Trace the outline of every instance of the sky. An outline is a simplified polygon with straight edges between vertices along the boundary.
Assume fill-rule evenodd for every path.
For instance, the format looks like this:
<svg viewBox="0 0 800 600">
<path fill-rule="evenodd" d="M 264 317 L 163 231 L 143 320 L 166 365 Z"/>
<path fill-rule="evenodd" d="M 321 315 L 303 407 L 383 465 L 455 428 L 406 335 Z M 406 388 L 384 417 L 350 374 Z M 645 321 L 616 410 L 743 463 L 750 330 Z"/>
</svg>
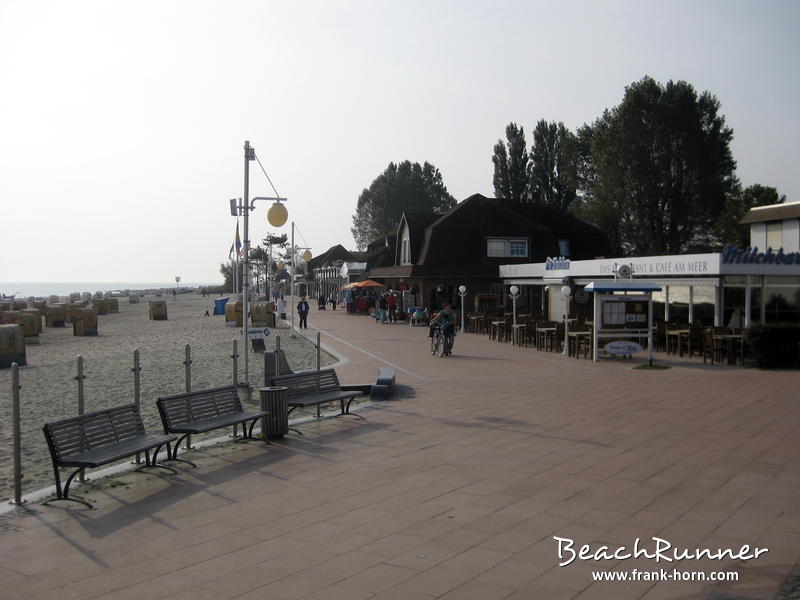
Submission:
<svg viewBox="0 0 800 600">
<path fill-rule="evenodd" d="M 450 193 L 459 201 L 477 192 L 493 197 L 491 151 L 510 121 L 523 126 L 528 138 L 537 120 L 562 121 L 573 130 L 620 103 L 626 86 L 648 74 L 658 81 L 684 80 L 715 95 L 735 136 L 732 149 L 742 183 L 774 186 L 791 201 L 800 200 L 797 99 L 800 95 L 800 1 L 619 0 L 397 1 L 148 0 L 126 1 L 0 0 L 0 282 L 171 282 L 221 283 L 220 263 L 227 261 L 236 226 L 228 199 L 244 196 L 244 141 L 249 140 L 296 223 L 298 243 L 317 255 L 336 244 L 355 249 L 350 229 L 357 197 L 393 161 L 429 161 L 439 168 Z M 289 233 L 289 224 L 276 231 L 266 221 L 267 204 L 261 202 L 251 214 L 250 239 L 255 246 L 268 232 Z M 257 163 L 250 162 L 250 197 L 275 195 Z"/>
</svg>

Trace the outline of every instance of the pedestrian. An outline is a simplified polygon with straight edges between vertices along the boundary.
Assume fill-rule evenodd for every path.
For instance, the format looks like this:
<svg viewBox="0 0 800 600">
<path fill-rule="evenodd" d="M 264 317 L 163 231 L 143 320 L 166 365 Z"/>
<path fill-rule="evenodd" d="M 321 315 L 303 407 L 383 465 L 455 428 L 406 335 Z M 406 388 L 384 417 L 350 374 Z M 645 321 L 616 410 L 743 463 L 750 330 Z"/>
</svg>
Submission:
<svg viewBox="0 0 800 600">
<path fill-rule="evenodd" d="M 299 328 L 303 329 L 303 328 L 307 329 L 308 327 L 307 321 L 308 315 L 310 308 L 305 296 L 302 296 L 300 301 L 297 306 L 297 310 L 299 314 L 300 323 L 299 324 Z"/>
<path fill-rule="evenodd" d="M 337 302 L 337 298 L 335 294 L 332 294 L 330 298 L 330 302 L 332 307 L 332 310 L 334 311 L 336 310 Z"/>
<path fill-rule="evenodd" d="M 396 295 L 391 290 L 387 299 L 388 316 L 390 322 L 396 322 Z"/>
<path fill-rule="evenodd" d="M 385 295 L 380 297 L 378 304 L 380 319 L 381 324 L 387 322 L 386 316 L 387 318 L 387 300 Z"/>
</svg>

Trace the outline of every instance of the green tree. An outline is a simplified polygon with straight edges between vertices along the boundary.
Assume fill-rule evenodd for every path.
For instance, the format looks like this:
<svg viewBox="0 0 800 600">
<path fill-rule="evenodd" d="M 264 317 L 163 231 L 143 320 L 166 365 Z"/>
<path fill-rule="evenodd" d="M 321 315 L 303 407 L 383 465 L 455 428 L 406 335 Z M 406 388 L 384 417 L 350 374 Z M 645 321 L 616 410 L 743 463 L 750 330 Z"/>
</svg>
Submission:
<svg viewBox="0 0 800 600">
<path fill-rule="evenodd" d="M 719 112 L 720 102 L 708 92 L 698 95 L 691 85 L 682 81 L 660 84 L 648 77 L 627 86 L 621 105 L 605 112 L 587 131 L 585 127 L 579 134 L 581 185 L 584 197 L 579 208 L 582 214 L 606 230 L 617 251 L 625 255 L 665 254 L 708 250 L 714 243 L 714 228 L 728 197 L 736 188 L 735 163 L 730 150 L 733 133 Z"/>
<path fill-rule="evenodd" d="M 358 248 L 364 249 L 368 243 L 396 227 L 404 212 L 426 212 L 443 213 L 456 205 L 455 199 L 449 194 L 438 169 L 427 161 L 422 165 L 405 160 L 398 164 L 392 162 L 359 196 L 351 230 Z"/>
<path fill-rule="evenodd" d="M 530 171 L 530 164 L 525 136 L 523 127 L 519 127 L 513 122 L 506 127 L 506 135 L 507 143 L 499 139 L 495 146 L 492 159 L 494 167 L 493 183 L 496 197 L 518 202 L 526 202 L 528 198 Z"/>
<path fill-rule="evenodd" d="M 750 244 L 748 225 L 740 225 L 739 223 L 749 210 L 755 207 L 783 203 L 786 199 L 786 195 L 779 195 L 776 188 L 758 184 L 754 184 L 743 189 L 738 188 L 728 196 L 725 208 L 719 216 L 716 226 L 716 247 L 720 248 L 727 243 L 740 248 L 747 248 Z"/>
<path fill-rule="evenodd" d="M 220 272 L 223 276 L 224 281 L 223 286 L 224 292 L 233 291 L 233 282 L 234 264 L 230 262 L 220 263 Z"/>
<path fill-rule="evenodd" d="M 567 129 L 562 122 L 557 123 L 540 120 L 534 129 L 531 153 L 530 186 L 534 202 L 566 211 L 576 198 L 579 150 L 577 136 Z"/>
</svg>

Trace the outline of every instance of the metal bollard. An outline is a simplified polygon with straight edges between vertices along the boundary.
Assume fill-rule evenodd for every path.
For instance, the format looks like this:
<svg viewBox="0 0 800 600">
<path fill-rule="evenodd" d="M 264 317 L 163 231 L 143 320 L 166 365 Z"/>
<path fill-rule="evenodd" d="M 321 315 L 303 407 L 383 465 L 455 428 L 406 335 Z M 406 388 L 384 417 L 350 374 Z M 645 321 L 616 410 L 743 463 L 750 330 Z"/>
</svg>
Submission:
<svg viewBox="0 0 800 600">
<path fill-rule="evenodd" d="M 12 402 L 13 455 L 14 477 L 14 499 L 9 502 L 11 504 L 23 504 L 27 501 L 22 498 L 22 482 L 21 445 L 20 406 L 20 399 L 19 368 L 17 363 L 12 363 L 12 382 L 11 386 Z"/>
<path fill-rule="evenodd" d="M 184 362 L 185 370 L 185 390 L 187 393 L 191 391 L 191 366 L 192 362 L 191 357 L 191 349 L 189 344 L 185 344 L 185 358 Z M 191 449 L 191 435 L 187 435 L 185 439 L 185 449 Z"/>
<path fill-rule="evenodd" d="M 83 415 L 85 411 L 84 386 L 84 381 L 86 377 L 84 374 L 84 361 L 82 356 L 78 354 L 77 361 L 77 375 L 75 379 L 78 383 L 78 415 Z M 79 481 L 84 482 L 86 481 L 85 474 L 85 469 L 81 469 L 78 477 Z"/>
<path fill-rule="evenodd" d="M 140 378 L 141 367 L 140 366 L 140 354 L 138 349 L 134 347 L 133 354 L 133 361 L 134 365 L 132 371 L 134 374 L 134 402 L 137 408 L 140 408 L 140 397 L 141 393 Z M 141 453 L 136 453 L 134 463 L 137 464 L 141 464 Z"/>
<path fill-rule="evenodd" d="M 321 333 L 317 330 L 316 341 L 316 369 L 319 373 L 321 366 Z M 320 404 L 316 404 L 316 416 L 318 419 L 321 418 L 321 409 Z"/>
<path fill-rule="evenodd" d="M 185 365 L 185 391 L 190 393 L 191 389 L 191 366 L 192 362 L 191 357 L 191 349 L 189 344 L 185 344 L 185 360 L 183 364 Z"/>
<path fill-rule="evenodd" d="M 234 386 L 238 385 L 238 340 L 234 338 L 233 343 L 233 353 L 231 356 L 233 364 L 233 373 L 232 371 L 233 379 L 233 384 Z"/>
</svg>

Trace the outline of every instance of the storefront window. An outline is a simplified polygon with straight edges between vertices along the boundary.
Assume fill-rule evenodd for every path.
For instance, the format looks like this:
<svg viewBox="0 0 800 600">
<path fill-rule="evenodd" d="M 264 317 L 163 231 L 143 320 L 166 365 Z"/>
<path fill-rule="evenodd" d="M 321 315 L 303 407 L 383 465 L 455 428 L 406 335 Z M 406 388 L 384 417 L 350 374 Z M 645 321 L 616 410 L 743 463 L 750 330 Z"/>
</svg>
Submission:
<svg viewBox="0 0 800 600">
<path fill-rule="evenodd" d="M 800 290 L 796 287 L 781 287 L 765 286 L 764 290 L 765 306 L 765 323 L 778 322 L 783 322 L 796 323 L 800 322 Z"/>
</svg>

